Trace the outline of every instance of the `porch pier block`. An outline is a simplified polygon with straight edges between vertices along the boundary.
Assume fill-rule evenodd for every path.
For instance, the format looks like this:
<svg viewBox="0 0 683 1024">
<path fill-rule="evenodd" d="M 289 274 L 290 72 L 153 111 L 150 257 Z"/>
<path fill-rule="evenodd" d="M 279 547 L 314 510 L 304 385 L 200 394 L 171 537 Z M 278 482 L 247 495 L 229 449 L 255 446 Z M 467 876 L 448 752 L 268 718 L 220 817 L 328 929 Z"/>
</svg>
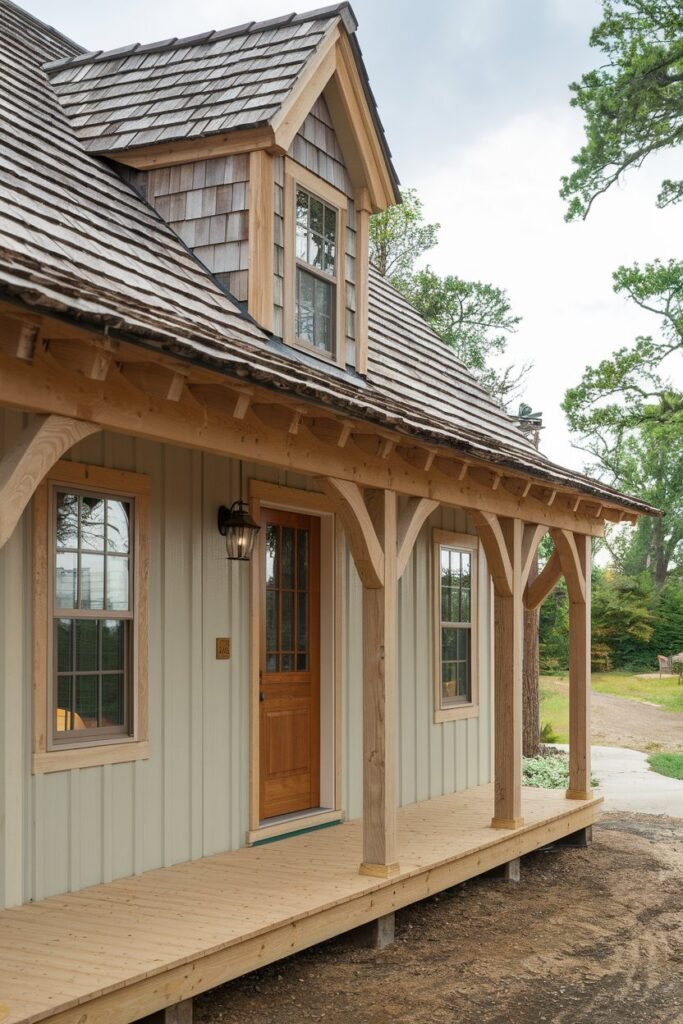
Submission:
<svg viewBox="0 0 683 1024">
<path fill-rule="evenodd" d="M 395 492 L 384 491 L 368 504 L 377 535 L 384 553 L 384 585 L 380 587 L 363 587 L 363 860 L 360 866 L 360 874 L 386 878 L 398 873 L 396 777 L 397 773 L 397 745 L 396 740 L 397 702 L 397 501 Z"/>
<path fill-rule="evenodd" d="M 494 607 L 494 667 L 495 738 L 494 767 L 495 799 L 492 828 L 515 829 L 523 824 L 521 800 L 522 796 L 522 661 L 523 654 L 522 551 L 523 524 L 519 519 L 500 518 L 500 529 L 508 558 L 509 573 L 504 585 L 494 573 L 495 590 Z"/>
<path fill-rule="evenodd" d="M 584 599 L 570 601 L 569 618 L 570 646 L 569 661 L 569 785 L 566 795 L 568 799 L 589 799 L 591 794 L 590 737 L 590 710 L 591 676 L 590 651 L 591 617 L 590 583 L 591 543 L 589 537 L 577 535 L 576 541 L 584 582 Z"/>
<path fill-rule="evenodd" d="M 193 999 L 189 998 L 158 1011 L 138 1020 L 135 1024 L 193 1024 Z"/>
</svg>

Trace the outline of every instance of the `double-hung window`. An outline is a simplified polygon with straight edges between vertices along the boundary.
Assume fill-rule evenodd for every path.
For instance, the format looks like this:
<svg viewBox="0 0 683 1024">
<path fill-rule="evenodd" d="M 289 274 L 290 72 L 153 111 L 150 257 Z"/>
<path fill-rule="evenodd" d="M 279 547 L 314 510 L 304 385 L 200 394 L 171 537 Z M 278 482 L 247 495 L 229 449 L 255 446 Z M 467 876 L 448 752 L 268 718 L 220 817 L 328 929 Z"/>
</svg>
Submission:
<svg viewBox="0 0 683 1024">
<path fill-rule="evenodd" d="M 477 538 L 440 531 L 434 531 L 434 566 L 435 588 L 434 600 L 435 636 L 435 715 L 437 721 L 473 716 L 477 712 L 477 693 L 478 689 L 476 648 L 477 638 Z"/>
<path fill-rule="evenodd" d="M 86 765 L 146 757 L 145 645 L 146 531 L 147 479 L 137 475 L 65 463 L 55 469 L 36 495 L 34 534 L 36 573 L 34 588 L 37 649 L 34 769 L 41 772 Z"/>
<path fill-rule="evenodd" d="M 336 345 L 336 320 L 338 249 L 338 211 L 316 196 L 299 186 L 296 191 L 296 265 L 295 288 L 295 331 L 297 341 L 334 357 Z"/>
</svg>

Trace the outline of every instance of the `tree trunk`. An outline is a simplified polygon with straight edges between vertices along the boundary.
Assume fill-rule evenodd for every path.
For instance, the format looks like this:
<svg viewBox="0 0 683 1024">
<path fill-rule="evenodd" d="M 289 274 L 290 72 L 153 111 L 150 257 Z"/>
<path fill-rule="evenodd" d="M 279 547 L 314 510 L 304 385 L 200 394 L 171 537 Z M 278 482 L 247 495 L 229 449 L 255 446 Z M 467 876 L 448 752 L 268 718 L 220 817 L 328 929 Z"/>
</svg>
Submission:
<svg viewBox="0 0 683 1024">
<path fill-rule="evenodd" d="M 538 755 L 540 740 L 539 696 L 539 631 L 540 611 L 538 608 L 533 610 L 524 609 L 523 639 L 523 756 L 532 757 Z M 538 576 L 538 557 L 536 556 L 532 564 L 529 576 L 530 583 Z"/>
</svg>

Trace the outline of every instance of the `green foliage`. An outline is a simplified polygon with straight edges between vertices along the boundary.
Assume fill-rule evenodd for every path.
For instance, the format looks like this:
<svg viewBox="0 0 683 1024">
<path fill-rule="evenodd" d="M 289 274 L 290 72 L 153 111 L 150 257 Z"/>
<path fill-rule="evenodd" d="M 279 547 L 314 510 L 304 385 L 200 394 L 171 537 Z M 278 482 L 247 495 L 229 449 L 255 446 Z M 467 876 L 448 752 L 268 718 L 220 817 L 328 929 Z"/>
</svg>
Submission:
<svg viewBox="0 0 683 1024">
<path fill-rule="evenodd" d="M 655 597 L 651 578 L 647 572 L 634 576 L 619 575 L 612 570 L 598 570 L 593 572 L 592 617 L 592 636 L 595 643 L 606 645 L 612 653 L 612 661 L 616 667 L 648 670 L 656 657 L 652 642 L 655 620 Z"/>
<path fill-rule="evenodd" d="M 683 754 L 679 753 L 656 753 L 648 757 L 648 762 L 652 770 L 661 775 L 680 780 L 683 780 Z"/>
<path fill-rule="evenodd" d="M 640 167 L 651 154 L 676 147 L 683 141 L 683 9 L 677 0 L 603 0 L 603 20 L 591 33 L 590 44 L 604 55 L 599 67 L 583 75 L 580 82 L 572 85 L 572 105 L 582 110 L 585 118 L 585 144 L 574 158 L 575 170 L 562 180 L 561 194 L 568 202 L 567 219 L 586 217 L 594 200 L 620 180 L 628 169 Z M 657 202 L 663 206 L 680 201 L 683 196 L 683 181 L 664 180 Z"/>
<path fill-rule="evenodd" d="M 566 582 L 562 579 L 541 606 L 540 613 L 539 656 L 541 674 L 555 674 L 566 670 L 568 666 L 569 610 Z"/>
<path fill-rule="evenodd" d="M 446 344 L 454 348 L 458 356 L 486 389 L 504 405 L 509 405 L 518 398 L 530 364 L 494 367 L 490 360 L 504 353 L 509 336 L 516 330 L 521 318 L 513 314 L 508 296 L 504 290 L 484 282 L 463 280 L 453 275 L 440 276 L 429 266 L 416 272 L 415 265 L 422 255 L 436 245 L 440 224 L 425 224 L 422 202 L 413 188 L 402 191 L 402 203 L 370 218 L 370 258 L 379 272 L 404 294 Z"/>
<path fill-rule="evenodd" d="M 669 656 L 683 652 L 683 583 L 678 579 L 671 579 L 662 589 L 659 595 L 656 618 L 653 636 L 653 646 L 658 654 Z"/>
<path fill-rule="evenodd" d="M 424 222 L 423 205 L 415 189 L 404 189 L 401 193 L 401 203 L 373 216 L 370 220 L 369 236 L 370 246 L 370 259 L 382 275 L 396 281 L 410 277 L 420 256 L 437 244 L 440 223 L 428 224 Z"/>
<path fill-rule="evenodd" d="M 523 785 L 539 788 L 552 789 L 564 789 L 568 787 L 569 767 L 568 755 L 564 753 L 545 755 L 532 758 L 523 758 L 522 774 L 523 778 Z M 596 787 L 599 783 L 596 778 L 592 776 L 591 785 Z"/>
<path fill-rule="evenodd" d="M 540 743 L 549 744 L 559 742 L 559 736 L 555 733 L 551 722 L 543 722 L 540 731 Z"/>
</svg>

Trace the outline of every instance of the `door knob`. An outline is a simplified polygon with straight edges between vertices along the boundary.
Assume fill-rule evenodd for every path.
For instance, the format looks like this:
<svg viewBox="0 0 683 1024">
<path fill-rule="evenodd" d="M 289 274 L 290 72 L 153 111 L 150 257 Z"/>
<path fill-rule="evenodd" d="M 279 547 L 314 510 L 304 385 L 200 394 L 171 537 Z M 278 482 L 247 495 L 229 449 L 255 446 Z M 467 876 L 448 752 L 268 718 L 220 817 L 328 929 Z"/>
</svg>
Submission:
<svg viewBox="0 0 683 1024">
<path fill-rule="evenodd" d="M 262 691 L 260 691 L 259 698 L 260 702 L 263 702 L 265 699 L 265 693 Z"/>
</svg>

